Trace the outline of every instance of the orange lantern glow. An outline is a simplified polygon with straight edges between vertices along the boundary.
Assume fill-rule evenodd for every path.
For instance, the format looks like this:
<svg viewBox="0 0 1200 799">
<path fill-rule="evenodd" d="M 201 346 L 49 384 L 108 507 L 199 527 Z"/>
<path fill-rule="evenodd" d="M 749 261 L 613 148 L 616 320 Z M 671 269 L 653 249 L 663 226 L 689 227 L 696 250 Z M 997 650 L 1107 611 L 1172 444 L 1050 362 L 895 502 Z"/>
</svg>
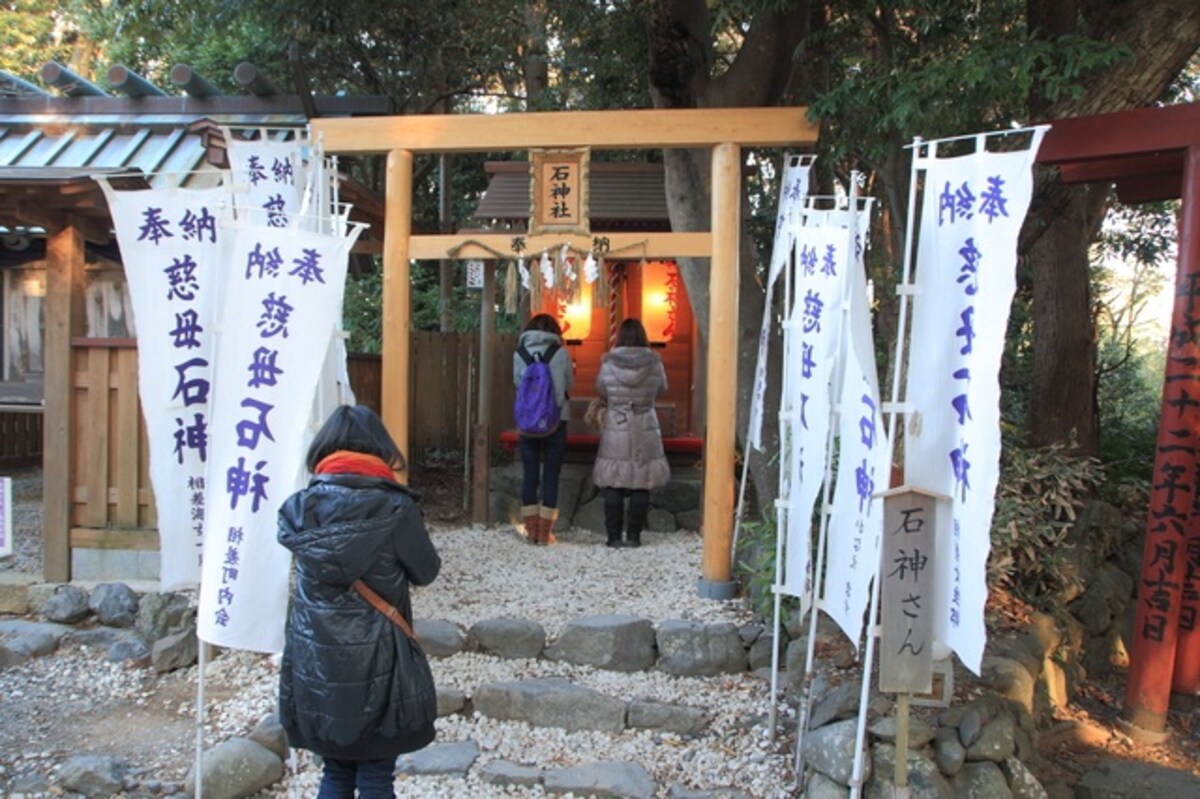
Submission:
<svg viewBox="0 0 1200 799">
<path fill-rule="evenodd" d="M 591 331 L 593 308 L 593 284 L 581 282 L 577 298 L 569 302 L 561 296 L 557 299 L 555 315 L 558 319 L 561 327 L 564 341 L 581 341 L 587 339 Z"/>
<path fill-rule="evenodd" d="M 680 278 L 676 264 L 670 261 L 652 261 L 643 263 L 642 272 L 642 295 L 641 316 L 650 343 L 666 343 L 674 337 L 679 304 Z"/>
</svg>

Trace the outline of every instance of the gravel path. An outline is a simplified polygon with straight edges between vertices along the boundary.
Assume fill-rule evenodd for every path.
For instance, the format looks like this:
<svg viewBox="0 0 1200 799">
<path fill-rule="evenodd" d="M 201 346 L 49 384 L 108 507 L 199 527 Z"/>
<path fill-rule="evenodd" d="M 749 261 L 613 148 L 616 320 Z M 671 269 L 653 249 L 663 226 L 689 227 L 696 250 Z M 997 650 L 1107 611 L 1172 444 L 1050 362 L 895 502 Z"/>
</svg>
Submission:
<svg viewBox="0 0 1200 799">
<path fill-rule="evenodd" d="M 489 761 L 500 758 L 549 768 L 601 761 L 636 761 L 649 771 L 664 798 L 675 783 L 694 789 L 734 786 L 756 798 L 789 796 L 790 737 L 771 742 L 766 731 L 770 685 L 748 674 L 705 679 L 673 677 L 659 672 L 623 674 L 541 660 L 504 660 L 480 654 L 465 653 L 432 661 L 436 683 L 471 693 L 486 682 L 555 675 L 625 700 L 640 698 L 704 707 L 713 719 L 708 733 L 698 738 L 631 730 L 615 735 L 560 730 L 457 714 L 438 720 L 438 742 L 475 740 L 482 752 L 468 776 L 397 777 L 399 797 L 544 797 L 542 788 L 499 788 L 482 783 L 476 773 Z M 612 550 L 603 546 L 601 535 L 575 530 L 561 535 L 559 545 L 540 549 L 522 543 L 509 528 L 430 526 L 444 564 L 436 583 L 413 592 L 416 617 L 450 619 L 465 627 L 488 617 L 513 616 L 536 620 L 553 638 L 567 621 L 580 615 L 622 613 L 661 621 L 672 618 L 753 623 L 752 615 L 742 602 L 716 602 L 698 598 L 695 583 L 700 573 L 701 541 L 696 533 L 646 534 L 640 550 Z M 161 676 L 104 661 L 102 653 L 67 644 L 57 654 L 0 672 L 0 786 L 22 775 L 40 775 L 52 781 L 55 768 L 75 754 L 112 754 L 127 757 L 135 770 L 130 787 L 147 796 L 164 795 L 179 785 L 194 756 L 197 668 Z M 274 657 L 229 650 L 210 662 L 206 674 L 206 746 L 248 731 L 274 709 L 277 676 Z M 306 753 L 296 752 L 283 782 L 260 796 L 297 798 L 314 796 L 319 773 Z M 16 557 L 0 559 L 0 570 L 37 559 L 21 548 Z"/>
</svg>

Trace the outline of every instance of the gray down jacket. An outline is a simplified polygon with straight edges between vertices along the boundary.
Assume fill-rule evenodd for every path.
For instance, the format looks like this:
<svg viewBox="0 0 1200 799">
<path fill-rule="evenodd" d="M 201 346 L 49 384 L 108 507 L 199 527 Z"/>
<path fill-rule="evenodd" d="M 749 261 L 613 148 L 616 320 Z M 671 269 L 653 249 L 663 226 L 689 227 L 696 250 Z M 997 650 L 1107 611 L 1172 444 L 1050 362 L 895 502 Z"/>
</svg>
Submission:
<svg viewBox="0 0 1200 799">
<path fill-rule="evenodd" d="M 295 584 L 289 608 L 280 677 L 279 712 L 291 746 L 308 749 L 325 757 L 356 760 L 382 759 L 418 749 L 433 741 L 436 697 L 428 663 L 414 642 L 350 587 L 359 578 L 411 621 L 409 584 L 426 585 L 438 575 L 441 561 L 428 536 L 415 496 L 402 486 L 385 479 L 342 474 L 314 476 L 308 487 L 290 497 L 279 510 L 278 541 L 294 554 Z"/>
<path fill-rule="evenodd" d="M 634 489 L 652 489 L 666 484 L 670 477 L 669 465 L 664 453 L 660 427 L 655 409 L 655 399 L 667 389 L 665 370 L 657 353 L 646 347 L 617 347 L 603 356 L 596 383 L 597 394 L 605 400 L 607 408 L 593 471 L 593 481 L 596 486 Z"/>
</svg>

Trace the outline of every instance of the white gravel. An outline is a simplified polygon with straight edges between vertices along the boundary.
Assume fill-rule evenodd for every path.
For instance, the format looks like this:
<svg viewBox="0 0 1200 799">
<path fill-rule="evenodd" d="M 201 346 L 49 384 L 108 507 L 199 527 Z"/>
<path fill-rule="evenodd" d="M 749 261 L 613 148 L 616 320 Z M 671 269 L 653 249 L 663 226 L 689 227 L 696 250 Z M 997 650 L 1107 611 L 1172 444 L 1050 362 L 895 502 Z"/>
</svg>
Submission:
<svg viewBox="0 0 1200 799">
<path fill-rule="evenodd" d="M 397 777 L 396 789 L 400 797 L 545 797 L 543 789 L 484 785 L 477 775 L 484 763 L 501 758 L 548 769 L 599 761 L 635 761 L 651 774 L 661 798 L 677 783 L 693 790 L 732 786 L 758 798 L 790 796 L 791 736 L 781 735 L 771 743 L 767 729 L 769 683 L 749 674 L 710 678 L 677 678 L 657 671 L 623 674 L 541 660 L 505 660 L 481 654 L 466 653 L 431 661 L 437 684 L 471 693 L 489 681 L 556 675 L 624 700 L 644 698 L 702 707 L 713 717 L 708 733 L 691 740 L 670 734 L 628 730 L 619 734 L 576 732 L 456 714 L 437 721 L 438 742 L 476 741 L 482 753 L 466 777 Z M 510 616 L 536 620 L 552 639 L 570 619 L 583 615 L 620 613 L 662 621 L 673 618 L 753 624 L 754 618 L 742 601 L 720 602 L 698 598 L 695 582 L 700 574 L 701 540 L 695 533 L 645 534 L 641 550 L 614 550 L 604 547 L 602 536 L 578 530 L 564 533 L 555 547 L 531 547 L 505 527 L 431 527 L 444 564 L 435 584 L 414 591 L 414 613 L 418 619 L 444 618 L 467 628 L 485 617 Z M 171 727 L 131 756 L 140 790 L 153 783 L 162 792 L 181 782 L 194 746 L 195 668 L 157 678 L 147 669 L 132 670 L 106 663 L 100 654 L 69 646 L 59 654 L 0 672 L 0 777 L 38 770 L 48 776 L 67 755 L 107 753 L 70 738 L 70 724 L 44 720 L 112 716 L 114 703 L 124 709 L 158 705 L 158 724 Z M 228 651 L 211 661 L 206 672 L 206 745 L 247 732 L 274 709 L 276 685 L 275 659 L 249 652 Z M 297 798 L 314 796 L 319 773 L 306 752 L 295 752 L 283 782 L 260 796 Z M 781 729 L 792 713 L 780 704 Z M 139 723 L 136 711 L 125 716 L 132 727 Z M 121 748 L 116 732 L 109 748 Z"/>
</svg>

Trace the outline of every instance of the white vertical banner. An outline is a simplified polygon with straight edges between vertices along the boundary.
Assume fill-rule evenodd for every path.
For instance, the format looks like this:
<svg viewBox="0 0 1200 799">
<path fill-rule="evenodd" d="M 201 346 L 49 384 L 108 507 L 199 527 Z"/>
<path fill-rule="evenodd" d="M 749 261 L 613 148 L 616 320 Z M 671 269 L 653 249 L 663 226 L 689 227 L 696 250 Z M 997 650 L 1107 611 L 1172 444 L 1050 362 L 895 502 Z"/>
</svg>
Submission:
<svg viewBox="0 0 1200 799">
<path fill-rule="evenodd" d="M 256 225 L 238 225 L 231 233 L 231 253 L 228 278 L 224 281 L 216 347 L 215 397 L 212 415 L 208 480 L 210 497 L 198 615 L 199 637 L 212 644 L 273 653 L 282 649 L 290 555 L 276 540 L 278 506 L 303 483 L 305 452 L 312 433 L 308 426 L 329 343 L 340 322 L 349 251 L 361 228 L 356 227 L 345 237 Z"/>
<path fill-rule="evenodd" d="M 784 335 L 791 339 L 785 366 L 785 390 L 791 393 L 787 403 L 791 410 L 789 463 L 780 466 L 789 470 L 785 565 L 783 592 L 804 597 L 811 586 L 807 579 L 811 554 L 812 511 L 826 475 L 831 414 L 833 410 L 833 382 L 841 346 L 842 312 L 852 248 L 848 227 L 828 222 L 823 214 L 819 225 L 802 225 L 796 240 L 795 288 L 789 322 Z"/>
<path fill-rule="evenodd" d="M 154 489 L 159 536 L 161 584 L 163 591 L 198 583 L 206 509 L 206 468 L 211 453 L 210 432 L 213 371 L 213 325 L 225 232 L 218 218 L 227 213 L 230 192 L 225 188 L 118 191 L 102 181 L 122 255 L 137 332 L 139 396 L 147 431 L 151 483 Z"/>
<path fill-rule="evenodd" d="M 290 227 L 294 215 L 300 213 L 308 177 L 308 170 L 303 157 L 306 142 L 298 138 L 286 141 L 273 141 L 265 138 L 265 132 L 259 139 L 249 140 L 234 138 L 229 128 L 225 128 L 229 161 L 235 187 L 234 202 L 240 216 L 251 223 L 275 227 Z"/>
<path fill-rule="evenodd" d="M 790 260 L 796 235 L 795 226 L 798 222 L 797 211 L 808 194 L 809 174 L 813 158 L 809 156 L 790 156 L 786 159 L 782 178 L 771 261 L 766 282 L 763 316 L 758 345 L 755 378 L 751 402 L 748 445 L 762 450 L 761 436 L 767 379 L 768 354 L 770 333 L 773 326 L 773 300 L 776 281 Z"/>
<path fill-rule="evenodd" d="M 846 352 L 839 404 L 838 467 L 832 502 L 822 598 L 822 607 L 843 630 L 857 649 L 860 640 L 872 579 L 879 569 L 879 551 L 883 526 L 883 505 L 878 493 L 887 489 L 890 481 L 889 447 L 883 423 L 864 263 L 861 258 L 855 259 L 851 278 Z M 858 230 L 867 231 L 868 214 L 864 214 Z"/>
<path fill-rule="evenodd" d="M 999 371 L 1015 278 L 1017 238 L 1032 197 L 1032 166 L 1045 128 L 1033 129 L 1029 149 L 1013 152 L 987 152 L 985 135 L 977 137 L 974 154 L 938 159 L 936 142 L 914 147 L 913 172 L 926 171 L 916 263 L 911 342 L 905 400 L 910 409 L 905 431 L 905 483 L 951 497 L 950 524 L 939 537 L 935 559 L 934 637 L 954 650 L 965 665 L 978 675 L 986 639 L 983 610 L 987 599 L 986 568 L 1000 456 Z"/>
</svg>

